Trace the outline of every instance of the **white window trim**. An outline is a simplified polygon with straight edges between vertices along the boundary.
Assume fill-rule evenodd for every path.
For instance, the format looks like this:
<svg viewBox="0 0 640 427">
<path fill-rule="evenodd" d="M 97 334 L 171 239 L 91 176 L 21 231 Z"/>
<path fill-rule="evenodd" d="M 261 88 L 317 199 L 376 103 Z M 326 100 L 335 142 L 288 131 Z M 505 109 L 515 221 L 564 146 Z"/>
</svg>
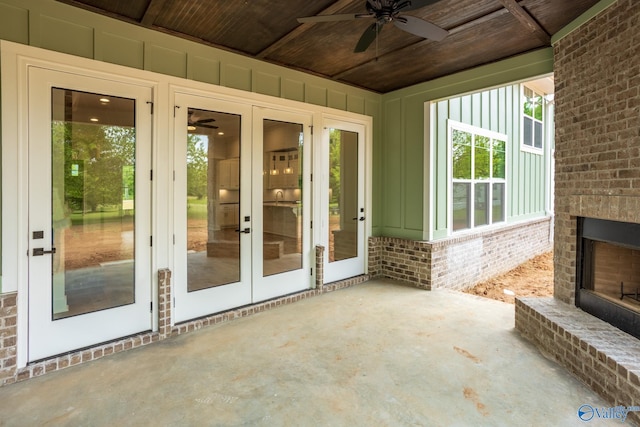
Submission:
<svg viewBox="0 0 640 427">
<path fill-rule="evenodd" d="M 546 106 L 544 103 L 545 95 L 532 87 L 525 84 L 520 84 L 520 102 L 518 108 L 520 131 L 519 130 L 520 138 L 520 143 L 521 151 L 527 152 L 538 155 L 544 155 L 544 148 L 546 144 L 545 132 Z M 525 87 L 530 90 L 536 95 L 542 96 L 543 102 L 543 120 L 538 120 L 533 117 L 530 118 L 535 122 L 538 122 L 542 124 L 542 147 L 538 148 L 534 146 L 525 144 L 524 141 L 524 117 L 523 104 L 525 95 L 524 92 Z"/>
<path fill-rule="evenodd" d="M 508 148 L 509 146 L 508 135 L 488 130 L 449 119 L 447 121 L 447 135 L 448 165 L 447 169 L 448 189 L 447 203 L 448 227 L 448 235 L 458 234 L 471 232 L 490 227 L 505 225 L 507 222 L 508 186 L 507 178 L 509 169 L 508 166 Z M 459 230 L 453 230 L 453 185 L 454 181 L 453 174 L 453 142 L 452 138 L 453 130 L 458 130 L 470 133 L 476 135 L 505 141 L 505 178 L 491 178 L 483 182 L 489 183 L 489 200 L 493 200 L 493 183 L 504 183 L 503 221 L 497 222 L 492 222 L 492 205 L 489 214 L 489 223 L 478 226 L 475 225 L 475 221 L 474 215 L 471 215 L 470 227 Z M 475 187 L 473 184 L 482 181 L 471 178 L 472 179 L 459 179 L 455 182 L 466 182 L 471 183 L 470 190 L 470 198 L 472 202 L 472 209 L 475 192 Z M 490 170 L 493 171 L 493 156 L 490 156 Z M 472 150 L 472 166 L 474 165 L 475 155 L 475 150 Z"/>
</svg>

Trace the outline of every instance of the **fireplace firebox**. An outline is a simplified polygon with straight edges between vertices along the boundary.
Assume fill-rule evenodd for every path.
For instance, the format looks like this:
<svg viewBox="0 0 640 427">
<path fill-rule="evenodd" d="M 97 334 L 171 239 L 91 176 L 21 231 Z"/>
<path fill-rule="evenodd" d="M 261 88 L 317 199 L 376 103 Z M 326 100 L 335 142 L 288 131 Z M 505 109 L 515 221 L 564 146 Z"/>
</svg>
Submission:
<svg viewBox="0 0 640 427">
<path fill-rule="evenodd" d="M 578 223 L 576 305 L 583 310 L 640 339 L 640 224 L 588 218 L 579 218 Z"/>
</svg>

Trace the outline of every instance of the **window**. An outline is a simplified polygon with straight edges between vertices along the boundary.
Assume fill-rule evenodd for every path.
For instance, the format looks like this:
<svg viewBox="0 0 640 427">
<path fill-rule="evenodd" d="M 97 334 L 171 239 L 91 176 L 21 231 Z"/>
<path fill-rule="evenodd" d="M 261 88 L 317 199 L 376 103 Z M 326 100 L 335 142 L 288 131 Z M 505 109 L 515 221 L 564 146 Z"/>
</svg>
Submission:
<svg viewBox="0 0 640 427">
<path fill-rule="evenodd" d="M 456 231 L 505 221 L 506 151 L 507 136 L 460 123 L 449 121 L 449 130 L 452 158 L 452 213 L 452 230 Z"/>
<path fill-rule="evenodd" d="M 542 151 L 543 146 L 543 136 L 544 98 L 542 95 L 523 85 L 522 95 L 522 142 L 523 148 L 529 148 Z"/>
</svg>

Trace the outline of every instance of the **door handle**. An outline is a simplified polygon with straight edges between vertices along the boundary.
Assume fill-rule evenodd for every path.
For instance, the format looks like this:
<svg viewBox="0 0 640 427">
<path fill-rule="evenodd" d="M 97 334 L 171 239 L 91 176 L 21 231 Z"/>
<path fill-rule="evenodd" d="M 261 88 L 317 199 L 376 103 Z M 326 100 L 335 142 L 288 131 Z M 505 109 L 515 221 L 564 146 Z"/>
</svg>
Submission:
<svg viewBox="0 0 640 427">
<path fill-rule="evenodd" d="M 245 228 L 242 230 L 239 229 L 235 230 L 236 232 L 241 233 L 250 234 L 250 228 Z"/>
<path fill-rule="evenodd" d="M 42 256 L 46 254 L 55 254 L 56 252 L 56 248 L 54 247 L 49 251 L 45 251 L 44 248 L 34 248 L 32 254 L 34 256 Z"/>
<path fill-rule="evenodd" d="M 365 217 L 363 216 L 359 218 L 359 221 L 364 221 L 365 219 Z"/>
</svg>

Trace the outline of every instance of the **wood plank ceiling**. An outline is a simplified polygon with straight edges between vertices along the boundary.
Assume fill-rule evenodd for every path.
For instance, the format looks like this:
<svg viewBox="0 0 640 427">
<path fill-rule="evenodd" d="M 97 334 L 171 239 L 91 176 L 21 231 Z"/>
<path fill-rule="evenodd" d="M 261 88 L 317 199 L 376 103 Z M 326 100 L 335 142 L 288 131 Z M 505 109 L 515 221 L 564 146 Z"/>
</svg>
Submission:
<svg viewBox="0 0 640 427">
<path fill-rule="evenodd" d="M 296 18 L 317 15 L 366 13 L 366 0 L 249 0 L 239 1 L 217 0 L 57 0 L 62 2 L 124 21 L 205 44 L 378 92 L 384 93 L 549 46 L 551 36 L 599 1 L 597 0 L 442 0 L 402 14 L 422 18 L 450 32 L 444 40 L 437 42 L 413 35 L 391 25 L 385 25 L 377 39 L 364 53 L 353 53 L 354 48 L 362 33 L 373 22 L 371 18 L 348 21 L 299 24 Z"/>
</svg>

